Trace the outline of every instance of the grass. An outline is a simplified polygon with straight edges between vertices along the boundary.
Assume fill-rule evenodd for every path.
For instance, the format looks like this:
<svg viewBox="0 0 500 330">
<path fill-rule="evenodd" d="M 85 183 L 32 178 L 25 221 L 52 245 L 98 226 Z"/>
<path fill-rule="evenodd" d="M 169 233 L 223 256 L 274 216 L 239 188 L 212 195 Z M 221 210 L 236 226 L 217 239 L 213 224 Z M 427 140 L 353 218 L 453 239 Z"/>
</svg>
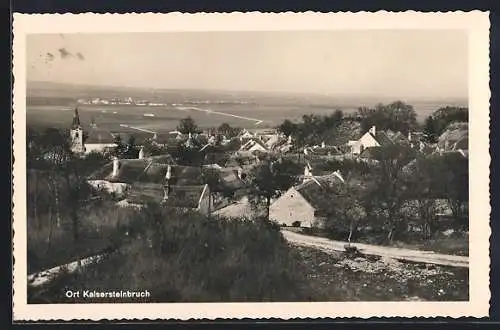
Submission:
<svg viewBox="0 0 500 330">
<path fill-rule="evenodd" d="M 153 302 L 226 302 L 251 301 L 305 301 L 314 300 L 310 293 L 300 257 L 293 248 L 289 247 L 277 227 L 265 222 L 245 220 L 235 221 L 227 221 L 223 219 L 208 219 L 196 214 L 157 209 L 153 211 L 144 211 L 141 215 L 146 221 L 139 226 L 129 228 L 130 237 L 120 250 L 101 263 L 90 267 L 83 271 L 69 276 L 65 281 L 52 287 L 37 300 L 30 303 L 43 302 L 57 303 L 80 302 L 127 302 L 136 300 L 70 299 L 64 296 L 65 289 L 78 290 L 90 289 L 101 290 L 148 290 L 153 295 L 146 301 Z"/>
<path fill-rule="evenodd" d="M 409 233 L 405 235 L 401 235 L 395 241 L 388 245 L 385 242 L 385 232 L 369 233 L 365 233 L 364 235 L 356 237 L 352 242 L 355 243 L 361 243 L 377 245 L 385 245 L 393 247 L 427 251 L 432 251 L 438 253 L 464 256 L 468 256 L 469 252 L 469 241 L 467 233 L 457 231 L 451 235 L 447 236 L 440 232 L 435 233 L 431 238 L 425 238 L 418 233 Z M 347 241 L 348 233 L 332 233 L 319 229 L 315 229 L 287 227 L 286 230 L 308 235 L 323 237 L 335 240 Z"/>
<path fill-rule="evenodd" d="M 51 228 L 46 224 L 50 221 L 46 217 L 40 221 L 46 225 L 39 227 L 33 225 L 31 219 L 28 219 L 28 228 L 27 232 L 28 252 L 27 265 L 29 274 L 64 264 L 78 259 L 97 254 L 101 251 L 120 244 L 125 228 L 129 226 L 132 221 L 137 221 L 135 211 L 131 209 L 124 209 L 118 208 L 110 202 L 105 202 L 100 205 L 94 205 L 79 213 L 79 241 L 74 241 L 72 234 L 72 228 L 69 219 L 63 215 L 60 228 L 53 224 L 52 232 L 50 240 L 49 239 Z"/>
<path fill-rule="evenodd" d="M 56 283 L 36 298 L 31 299 L 29 303 L 66 303 L 191 302 L 356 301 L 403 301 L 407 300 L 456 301 L 468 300 L 468 269 L 455 268 L 388 260 L 372 256 L 350 257 L 342 253 L 326 253 L 310 248 L 290 246 L 279 232 L 279 227 L 263 221 L 239 220 L 228 220 L 221 218 L 208 219 L 198 214 L 151 206 L 147 209 L 128 214 L 112 209 L 95 215 L 95 219 L 121 234 L 120 249 L 110 255 L 102 262 L 70 275 Z M 116 290 L 148 290 L 152 296 L 147 298 L 65 298 L 66 290 L 80 291 L 87 290 L 105 291 Z"/>
<path fill-rule="evenodd" d="M 379 258 L 366 256 L 354 259 L 350 259 L 341 253 L 328 254 L 311 248 L 301 247 L 297 248 L 300 253 L 307 270 L 308 285 L 316 299 L 327 301 L 453 301 L 467 301 L 469 297 L 469 276 L 468 269 L 445 267 L 401 262 L 393 260 L 380 260 Z"/>
</svg>

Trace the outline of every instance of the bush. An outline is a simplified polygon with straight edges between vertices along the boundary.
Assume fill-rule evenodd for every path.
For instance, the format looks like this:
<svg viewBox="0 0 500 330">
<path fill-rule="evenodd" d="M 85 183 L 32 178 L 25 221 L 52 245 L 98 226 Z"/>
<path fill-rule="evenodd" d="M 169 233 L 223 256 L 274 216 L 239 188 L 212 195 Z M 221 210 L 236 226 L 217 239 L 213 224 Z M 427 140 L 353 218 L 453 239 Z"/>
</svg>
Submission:
<svg viewBox="0 0 500 330">
<path fill-rule="evenodd" d="M 124 233 L 128 232 L 132 235 L 140 229 L 144 220 L 136 210 L 129 208 L 118 208 L 112 203 L 108 201 L 97 201 L 85 209 L 81 209 L 79 213 L 80 225 L 80 239 L 76 243 L 71 234 L 71 226 L 67 217 L 63 216 L 60 228 L 56 226 L 55 220 L 45 215 L 39 218 L 36 224 L 28 217 L 27 243 L 28 255 L 27 261 L 29 273 L 56 266 L 85 257 L 94 255 L 103 250 L 119 246 L 123 243 Z"/>
<path fill-rule="evenodd" d="M 108 260 L 72 277 L 71 281 L 66 283 L 66 287 L 82 287 L 108 290 L 113 289 L 131 289 L 148 290 L 152 293 L 151 301 L 161 302 L 182 301 L 288 301 L 309 300 L 307 292 L 300 258 L 288 245 L 279 230 L 279 225 L 268 222 L 243 220 L 209 219 L 195 213 L 164 209 L 152 206 L 140 212 L 145 221 L 143 226 L 138 228 L 133 239 Z"/>
<path fill-rule="evenodd" d="M 292 223 L 292 227 L 300 227 L 301 226 L 301 222 L 299 221 L 295 221 Z"/>
</svg>

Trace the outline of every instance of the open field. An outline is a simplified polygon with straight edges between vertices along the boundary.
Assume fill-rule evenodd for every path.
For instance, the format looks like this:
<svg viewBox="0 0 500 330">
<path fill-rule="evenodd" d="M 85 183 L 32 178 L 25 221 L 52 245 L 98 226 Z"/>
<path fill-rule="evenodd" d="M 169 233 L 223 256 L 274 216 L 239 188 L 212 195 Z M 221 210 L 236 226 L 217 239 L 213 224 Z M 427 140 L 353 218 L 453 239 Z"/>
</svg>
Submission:
<svg viewBox="0 0 500 330">
<path fill-rule="evenodd" d="M 36 83 L 29 88 L 27 94 L 27 125 L 46 127 L 67 127 L 71 123 L 72 111 L 80 98 L 122 98 L 129 97 L 167 104 L 163 106 L 103 105 L 79 105 L 80 117 L 84 127 L 90 124 L 92 117 L 98 126 L 113 131 L 125 131 L 118 125 L 123 124 L 140 127 L 157 132 L 174 130 L 180 119 L 191 116 L 201 128 L 214 127 L 226 122 L 233 126 L 248 128 L 263 127 L 273 127 L 281 123 L 284 119 L 299 120 L 305 114 L 327 115 L 338 109 L 343 110 L 345 114 L 354 112 L 359 106 L 372 106 L 379 102 L 390 102 L 396 99 L 382 99 L 362 97 L 337 97 L 318 95 L 296 95 L 273 93 L 228 92 L 185 90 L 142 90 L 121 88 L 69 86 L 46 83 Z M 444 100 L 422 101 L 402 100 L 413 105 L 418 115 L 418 120 L 422 121 L 430 114 L 442 106 L 455 104 L 466 105 L 466 101 Z"/>
</svg>

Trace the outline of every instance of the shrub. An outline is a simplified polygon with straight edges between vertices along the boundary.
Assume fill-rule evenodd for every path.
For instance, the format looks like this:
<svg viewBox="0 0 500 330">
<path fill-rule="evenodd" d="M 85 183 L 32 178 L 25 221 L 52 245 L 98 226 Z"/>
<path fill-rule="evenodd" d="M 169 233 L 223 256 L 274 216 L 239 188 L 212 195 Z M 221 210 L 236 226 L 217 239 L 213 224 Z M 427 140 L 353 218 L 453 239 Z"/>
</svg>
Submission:
<svg viewBox="0 0 500 330">
<path fill-rule="evenodd" d="M 70 282 L 66 283 L 66 287 L 80 287 L 110 289 L 148 289 L 152 295 L 151 301 L 163 302 L 180 301 L 286 301 L 309 300 L 300 258 L 288 245 L 279 230 L 279 225 L 263 221 L 208 219 L 196 213 L 177 211 L 150 206 L 140 213 L 145 220 L 142 227 L 138 228 L 134 238 L 108 260 L 72 277 Z"/>
<path fill-rule="evenodd" d="M 301 223 L 300 221 L 295 221 L 292 223 L 292 227 L 300 227 Z"/>
</svg>

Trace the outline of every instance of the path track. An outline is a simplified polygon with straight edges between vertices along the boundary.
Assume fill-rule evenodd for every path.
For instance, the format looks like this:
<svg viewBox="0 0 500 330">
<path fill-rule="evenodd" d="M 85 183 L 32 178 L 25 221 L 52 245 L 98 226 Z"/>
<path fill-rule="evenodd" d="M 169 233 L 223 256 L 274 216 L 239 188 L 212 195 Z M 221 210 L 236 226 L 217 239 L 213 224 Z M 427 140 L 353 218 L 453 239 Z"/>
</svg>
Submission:
<svg viewBox="0 0 500 330">
<path fill-rule="evenodd" d="M 351 246 L 355 246 L 362 254 L 373 255 L 384 257 L 421 263 L 442 265 L 447 266 L 469 268 L 469 257 L 443 254 L 439 254 L 431 251 L 426 251 L 380 246 L 358 243 L 351 243 Z M 313 247 L 328 253 L 335 251 L 344 252 L 347 242 L 330 240 L 326 238 L 307 235 L 297 233 L 287 230 L 282 230 L 283 235 L 291 244 L 295 245 Z"/>
</svg>

